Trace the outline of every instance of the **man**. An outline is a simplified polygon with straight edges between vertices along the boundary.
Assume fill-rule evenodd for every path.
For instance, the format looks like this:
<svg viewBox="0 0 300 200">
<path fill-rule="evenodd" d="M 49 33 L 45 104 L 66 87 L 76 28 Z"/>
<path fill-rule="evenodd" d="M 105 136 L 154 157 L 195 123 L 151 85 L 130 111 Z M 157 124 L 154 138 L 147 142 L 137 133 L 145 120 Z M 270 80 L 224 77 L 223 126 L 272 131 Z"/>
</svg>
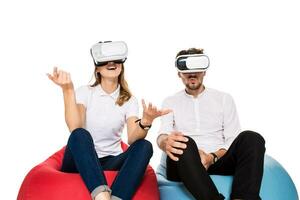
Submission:
<svg viewBox="0 0 300 200">
<path fill-rule="evenodd" d="M 176 57 L 176 66 L 178 71 L 178 75 L 185 86 L 185 90 L 179 92 L 165 99 L 162 107 L 174 111 L 162 117 L 162 122 L 157 142 L 159 146 L 165 153 L 162 158 L 162 165 L 166 167 L 166 175 L 168 180 L 173 181 L 181 181 L 193 196 L 198 200 L 217 200 L 224 199 L 224 196 L 218 192 L 216 187 L 209 176 L 210 174 L 227 175 L 233 175 L 234 177 L 232 186 L 231 199 L 256 200 L 260 199 L 259 194 L 263 172 L 263 168 L 265 147 L 265 142 L 262 136 L 252 131 L 245 131 L 241 132 L 239 121 L 234 101 L 230 95 L 213 89 L 207 88 L 203 85 L 203 80 L 209 65 L 209 58 L 203 53 L 203 49 L 193 49 L 183 50 L 178 53 Z"/>
</svg>

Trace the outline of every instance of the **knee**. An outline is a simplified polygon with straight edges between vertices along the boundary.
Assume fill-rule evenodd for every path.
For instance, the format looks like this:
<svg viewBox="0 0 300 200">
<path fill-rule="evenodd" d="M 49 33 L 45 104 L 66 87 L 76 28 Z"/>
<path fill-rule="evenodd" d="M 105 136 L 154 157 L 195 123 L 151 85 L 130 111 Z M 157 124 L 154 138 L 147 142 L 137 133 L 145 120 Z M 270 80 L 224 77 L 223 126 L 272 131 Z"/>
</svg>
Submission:
<svg viewBox="0 0 300 200">
<path fill-rule="evenodd" d="M 183 155 L 186 154 L 190 153 L 191 152 L 196 152 L 194 151 L 198 152 L 198 148 L 196 143 L 191 137 L 187 136 L 184 137 L 188 138 L 188 141 L 184 143 L 187 145 L 185 149 L 183 151 Z"/>
<path fill-rule="evenodd" d="M 68 144 L 71 145 L 76 144 L 76 146 L 79 144 L 81 144 L 85 142 L 93 142 L 92 136 L 90 134 L 86 129 L 82 128 L 76 128 L 78 129 L 74 129 L 71 133 L 69 137 Z"/>
<path fill-rule="evenodd" d="M 189 139 L 188 140 L 186 143 L 185 141 L 186 147 L 181 155 L 177 155 L 179 159 L 178 162 L 179 166 L 181 166 L 185 168 L 188 164 L 189 165 L 195 161 L 198 161 L 200 157 L 198 148 L 196 143 L 191 137 L 187 136 L 184 136 Z M 202 165 L 201 160 L 200 163 L 197 162 L 197 165 Z"/>
<path fill-rule="evenodd" d="M 132 148 L 136 148 L 138 151 L 143 153 L 143 155 L 149 155 L 151 157 L 153 154 L 153 148 L 152 143 L 147 140 L 144 139 L 140 139 L 134 142 L 134 143 L 129 146 Z"/>
<path fill-rule="evenodd" d="M 260 134 L 253 131 L 247 130 L 248 131 L 244 131 L 239 135 L 240 139 L 250 146 L 253 147 L 258 148 L 260 147 L 265 148 L 265 142 L 264 138 Z"/>
</svg>

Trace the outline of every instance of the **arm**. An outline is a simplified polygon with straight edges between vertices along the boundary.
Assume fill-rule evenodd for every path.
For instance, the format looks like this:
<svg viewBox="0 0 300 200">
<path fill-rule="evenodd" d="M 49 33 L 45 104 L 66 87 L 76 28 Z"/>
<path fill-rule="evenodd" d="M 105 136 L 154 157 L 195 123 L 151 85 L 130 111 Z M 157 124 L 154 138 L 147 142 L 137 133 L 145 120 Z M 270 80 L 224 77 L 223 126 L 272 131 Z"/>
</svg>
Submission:
<svg viewBox="0 0 300 200">
<path fill-rule="evenodd" d="M 241 129 L 238 115 L 237 110 L 233 99 L 230 95 L 226 94 L 228 95 L 224 96 L 223 105 L 223 125 L 224 129 L 223 132 L 225 140 L 224 149 L 228 149 L 234 140 L 241 131 Z"/>
<path fill-rule="evenodd" d="M 155 118 L 168 114 L 172 110 L 164 109 L 158 109 L 150 103 L 149 104 L 147 107 L 144 100 L 142 100 L 143 112 L 143 116 L 140 123 L 144 126 L 147 126 L 152 124 Z M 148 130 L 145 130 L 140 127 L 137 121 L 137 123 L 136 124 L 137 117 L 129 117 L 127 121 L 127 122 L 128 144 L 132 144 L 136 140 L 145 138 L 148 132 Z"/>
<path fill-rule="evenodd" d="M 181 155 L 186 147 L 185 141 L 186 143 L 188 140 L 182 133 L 174 131 L 174 112 L 171 112 L 161 117 L 161 121 L 160 132 L 159 136 L 157 138 L 157 144 L 161 150 L 165 152 L 172 160 L 177 161 L 180 159 L 175 155 L 177 154 Z M 172 108 L 170 101 L 167 99 L 162 103 L 162 108 Z"/>
<path fill-rule="evenodd" d="M 198 150 L 201 160 L 201 161 L 204 167 L 207 169 L 214 163 L 214 157 L 211 153 L 207 153 L 203 151 L 200 149 Z M 214 153 L 218 158 L 218 160 L 223 156 L 226 154 L 227 150 L 222 148 L 215 152 L 211 152 Z"/>
<path fill-rule="evenodd" d="M 184 135 L 180 132 L 175 132 L 175 131 L 169 134 L 160 134 L 157 139 L 157 143 L 160 149 L 164 151 L 172 160 L 177 161 L 180 159 L 175 155 L 178 154 L 180 155 L 183 154 L 183 149 L 184 149 L 188 146 L 184 143 L 188 141 L 188 138 L 184 137 Z"/>
<path fill-rule="evenodd" d="M 129 146 L 130 145 L 135 141 L 139 139 L 144 139 L 146 136 L 148 132 L 148 130 L 146 130 L 142 129 L 135 121 L 139 118 L 135 117 L 130 117 L 129 119 L 128 117 L 127 124 L 128 142 Z M 152 123 L 148 123 L 140 122 L 144 125 L 148 125 Z"/>
<path fill-rule="evenodd" d="M 227 151 L 227 150 L 222 148 L 222 149 L 217 150 L 219 151 L 213 152 L 217 155 L 218 159 L 219 159 L 225 155 Z"/>
<path fill-rule="evenodd" d="M 223 129 L 224 141 L 224 147 L 215 152 L 213 152 L 218 158 L 219 159 L 225 155 L 228 149 L 233 141 L 239 133 L 241 129 L 235 104 L 233 99 L 230 95 L 226 94 L 223 99 L 223 123 L 224 131 Z M 212 166 L 214 157 L 211 153 L 207 153 L 199 149 L 199 154 L 201 158 L 202 163 L 207 170 L 211 164 Z"/>
<path fill-rule="evenodd" d="M 164 133 L 161 133 L 157 138 L 157 144 L 160 149 L 165 152 L 166 152 L 166 145 L 168 137 L 168 134 Z"/>
<path fill-rule="evenodd" d="M 76 104 L 75 94 L 74 89 L 71 90 L 63 91 L 64 100 L 65 112 L 65 120 L 68 127 L 70 131 L 71 132 L 77 128 L 79 128 L 84 127 L 85 117 L 85 109 L 84 105 L 80 104 Z"/>
<path fill-rule="evenodd" d="M 71 133 L 74 129 L 79 128 L 84 126 L 85 116 L 85 107 L 81 104 L 76 104 L 75 93 L 70 73 L 65 72 L 61 70 L 57 70 L 55 66 L 52 76 L 51 74 L 47 74 L 48 78 L 58 85 L 62 88 L 64 100 L 65 114 L 65 121 Z"/>
</svg>

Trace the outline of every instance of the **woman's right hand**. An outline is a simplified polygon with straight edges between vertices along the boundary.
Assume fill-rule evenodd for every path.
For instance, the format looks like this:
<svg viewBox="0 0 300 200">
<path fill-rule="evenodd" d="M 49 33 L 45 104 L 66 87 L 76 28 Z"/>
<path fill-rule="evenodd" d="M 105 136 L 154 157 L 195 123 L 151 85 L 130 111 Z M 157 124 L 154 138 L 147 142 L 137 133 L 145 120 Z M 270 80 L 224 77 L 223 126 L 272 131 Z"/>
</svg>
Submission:
<svg viewBox="0 0 300 200">
<path fill-rule="evenodd" d="M 51 74 L 47 73 L 48 78 L 54 82 L 56 84 L 60 86 L 63 90 L 63 91 L 71 89 L 73 89 L 73 84 L 72 82 L 70 73 L 66 72 L 62 70 L 58 70 L 57 67 L 54 67 L 53 69 L 53 73 Z"/>
</svg>

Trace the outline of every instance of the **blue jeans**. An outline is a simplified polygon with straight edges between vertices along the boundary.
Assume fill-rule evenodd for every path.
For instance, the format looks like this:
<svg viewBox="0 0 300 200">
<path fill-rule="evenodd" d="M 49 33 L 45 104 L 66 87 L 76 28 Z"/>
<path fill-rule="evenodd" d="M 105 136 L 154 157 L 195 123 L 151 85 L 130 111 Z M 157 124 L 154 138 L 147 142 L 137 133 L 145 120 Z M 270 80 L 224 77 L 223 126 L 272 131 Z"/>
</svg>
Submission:
<svg viewBox="0 0 300 200">
<path fill-rule="evenodd" d="M 119 172 L 111 187 L 112 196 L 124 200 L 130 200 L 143 179 L 144 174 L 153 152 L 152 145 L 149 141 L 142 139 L 136 141 L 124 152 L 116 156 L 107 156 L 102 158 L 98 158 L 91 135 L 88 131 L 82 128 L 78 128 L 73 131 L 70 136 L 65 151 L 61 171 L 71 173 L 77 173 L 79 172 L 84 182 L 91 194 L 93 199 L 98 193 L 109 190 L 103 170 L 114 170 Z"/>
</svg>

